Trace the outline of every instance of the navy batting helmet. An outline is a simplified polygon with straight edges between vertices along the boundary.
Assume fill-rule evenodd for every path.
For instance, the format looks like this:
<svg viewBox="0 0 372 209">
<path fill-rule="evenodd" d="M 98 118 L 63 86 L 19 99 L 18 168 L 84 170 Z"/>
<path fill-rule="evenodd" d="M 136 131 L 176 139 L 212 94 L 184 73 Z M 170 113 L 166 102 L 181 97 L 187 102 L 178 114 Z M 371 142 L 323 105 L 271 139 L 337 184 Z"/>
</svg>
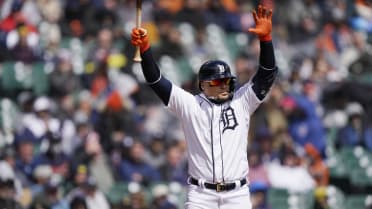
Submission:
<svg viewBox="0 0 372 209">
<path fill-rule="evenodd" d="M 199 84 L 199 88 L 201 91 L 200 81 L 206 81 L 220 79 L 227 78 L 231 78 L 233 82 L 230 82 L 230 92 L 234 91 L 235 85 L 235 76 L 232 75 L 231 72 L 229 65 L 223 61 L 219 60 L 213 60 L 205 62 L 202 66 L 201 66 L 198 74 Z"/>
</svg>

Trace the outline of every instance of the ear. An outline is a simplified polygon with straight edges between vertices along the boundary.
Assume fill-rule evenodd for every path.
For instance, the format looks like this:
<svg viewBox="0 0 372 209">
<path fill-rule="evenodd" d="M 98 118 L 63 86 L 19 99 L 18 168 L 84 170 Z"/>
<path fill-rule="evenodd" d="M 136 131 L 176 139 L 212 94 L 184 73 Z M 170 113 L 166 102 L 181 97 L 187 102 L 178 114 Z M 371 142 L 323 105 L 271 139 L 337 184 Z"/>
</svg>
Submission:
<svg viewBox="0 0 372 209">
<path fill-rule="evenodd" d="M 200 82 L 200 90 L 203 91 L 204 91 L 204 90 L 205 86 L 204 88 L 205 83 L 204 82 Z"/>
</svg>

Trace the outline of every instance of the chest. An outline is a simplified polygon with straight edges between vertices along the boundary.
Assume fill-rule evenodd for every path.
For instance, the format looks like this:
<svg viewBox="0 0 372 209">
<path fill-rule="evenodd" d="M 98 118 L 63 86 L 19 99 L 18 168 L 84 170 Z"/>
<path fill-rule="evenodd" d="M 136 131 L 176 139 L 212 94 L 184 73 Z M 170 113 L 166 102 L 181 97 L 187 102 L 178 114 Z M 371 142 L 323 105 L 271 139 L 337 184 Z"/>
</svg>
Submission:
<svg viewBox="0 0 372 209">
<path fill-rule="evenodd" d="M 201 106 L 194 116 L 194 120 L 198 121 L 196 129 L 202 129 L 198 131 L 207 132 L 212 135 L 217 135 L 229 137 L 238 135 L 243 132 L 246 132 L 246 128 L 249 121 L 249 116 L 245 115 L 241 109 L 241 107 L 237 105 L 214 105 L 210 106 L 204 105 L 206 106 Z"/>
</svg>

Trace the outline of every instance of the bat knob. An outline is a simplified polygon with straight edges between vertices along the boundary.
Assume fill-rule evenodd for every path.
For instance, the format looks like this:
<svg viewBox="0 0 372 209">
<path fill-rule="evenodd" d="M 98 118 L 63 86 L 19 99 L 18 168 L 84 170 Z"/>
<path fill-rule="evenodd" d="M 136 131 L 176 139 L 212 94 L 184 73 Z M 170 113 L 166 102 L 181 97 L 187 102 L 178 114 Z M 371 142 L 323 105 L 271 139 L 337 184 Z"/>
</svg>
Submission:
<svg viewBox="0 0 372 209">
<path fill-rule="evenodd" d="M 133 61 L 136 62 L 141 62 L 142 60 L 140 52 L 140 48 L 138 47 L 136 47 L 135 56 L 134 54 Z"/>
<path fill-rule="evenodd" d="M 137 57 L 133 58 L 133 61 L 136 62 L 141 62 L 142 60 L 142 58 L 140 57 Z"/>
</svg>

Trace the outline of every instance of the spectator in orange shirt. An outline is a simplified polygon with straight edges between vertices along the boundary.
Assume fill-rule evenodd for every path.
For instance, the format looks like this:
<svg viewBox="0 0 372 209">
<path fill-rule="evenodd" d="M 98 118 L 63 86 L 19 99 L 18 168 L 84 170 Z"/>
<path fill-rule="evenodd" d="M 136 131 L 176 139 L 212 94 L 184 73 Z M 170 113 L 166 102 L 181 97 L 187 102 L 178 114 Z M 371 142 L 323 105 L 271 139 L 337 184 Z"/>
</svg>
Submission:
<svg viewBox="0 0 372 209">
<path fill-rule="evenodd" d="M 307 143 L 305 146 L 306 159 L 309 172 L 314 179 L 318 187 L 319 186 L 327 186 L 329 182 L 329 171 L 327 167 L 323 161 L 319 151 L 311 144 Z"/>
</svg>

